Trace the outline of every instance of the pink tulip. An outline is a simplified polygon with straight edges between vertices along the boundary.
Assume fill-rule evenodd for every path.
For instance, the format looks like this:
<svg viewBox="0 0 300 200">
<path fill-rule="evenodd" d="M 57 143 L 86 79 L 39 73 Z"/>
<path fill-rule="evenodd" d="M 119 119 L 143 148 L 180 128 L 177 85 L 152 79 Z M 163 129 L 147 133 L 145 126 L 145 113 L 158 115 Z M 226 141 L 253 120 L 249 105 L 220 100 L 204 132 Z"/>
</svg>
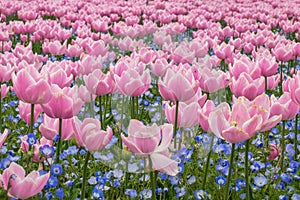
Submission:
<svg viewBox="0 0 300 200">
<path fill-rule="evenodd" d="M 195 52 L 190 50 L 187 44 L 181 43 L 174 51 L 171 55 L 171 59 L 176 63 L 193 63 L 193 61 L 195 58 Z"/>
<path fill-rule="evenodd" d="M 285 92 L 279 97 L 278 101 L 274 95 L 271 96 L 272 105 L 270 113 L 271 116 L 278 115 L 282 114 L 282 120 L 289 120 L 293 118 L 297 115 L 299 108 L 298 104 L 294 103 L 291 98 L 289 92 Z"/>
<path fill-rule="evenodd" d="M 37 143 L 33 145 L 34 147 L 34 149 L 32 161 L 35 162 L 44 162 L 45 159 L 50 157 L 49 155 L 45 156 L 41 156 L 40 148 L 46 145 L 50 146 L 51 148 L 53 145 L 53 144 L 52 140 L 49 140 L 44 137 L 42 137 L 39 142 L 38 140 Z"/>
<path fill-rule="evenodd" d="M 198 124 L 198 119 L 197 119 L 199 112 L 200 107 L 198 103 L 197 102 L 193 102 L 189 104 L 183 103 L 185 102 L 181 102 L 179 103 L 178 112 L 178 121 L 177 123 L 178 127 L 184 127 L 189 128 L 193 127 Z M 166 117 L 169 123 L 174 124 L 175 122 L 175 115 L 176 111 L 175 107 L 177 106 L 173 105 L 171 107 L 168 102 L 164 102 L 165 106 L 164 113 L 165 111 Z"/>
<path fill-rule="evenodd" d="M 193 97 L 197 91 L 197 85 L 192 72 L 193 71 L 189 70 L 185 73 L 186 74 L 179 72 L 176 73 L 173 69 L 169 68 L 166 73 L 166 74 L 163 79 L 160 77 L 158 82 L 158 86 L 160 93 L 165 100 L 169 100 L 174 102 L 177 101 L 186 101 Z"/>
<path fill-rule="evenodd" d="M 208 51 L 208 43 L 206 42 L 201 41 L 196 39 L 192 40 L 189 44 L 189 49 L 195 53 L 195 57 L 200 58 L 206 57 L 204 56 L 207 55 Z"/>
<path fill-rule="evenodd" d="M 49 84 L 55 84 L 59 86 L 60 88 L 69 87 L 71 84 L 73 80 L 73 76 L 71 73 L 68 77 L 68 75 L 64 69 L 59 65 L 51 66 L 53 65 L 46 65 L 48 66 L 44 66 L 41 71 L 41 74 L 45 76 L 48 76 L 48 80 Z"/>
<path fill-rule="evenodd" d="M 114 80 L 112 76 L 109 71 L 107 74 L 105 74 L 101 71 L 103 70 L 97 69 L 87 76 L 84 76 L 84 80 L 86 87 L 91 93 L 96 95 L 99 96 L 103 96 L 109 94 L 110 94 L 114 91 L 115 85 L 115 84 Z"/>
<path fill-rule="evenodd" d="M 258 114 L 262 116 L 263 123 L 262 124 L 260 131 L 263 132 L 269 130 L 275 126 L 280 122 L 282 118 L 281 114 L 271 115 L 271 109 L 273 105 L 273 104 L 268 95 L 264 94 L 262 94 L 258 96 L 252 101 L 251 102 L 246 99 L 242 99 L 245 101 L 247 101 L 249 102 L 248 106 L 250 115 L 255 116 L 253 115 Z"/>
<path fill-rule="evenodd" d="M 214 51 L 216 55 L 219 59 L 224 59 L 222 60 L 226 59 L 231 58 L 233 54 L 234 47 L 225 43 L 221 43 L 223 44 L 214 47 Z"/>
<path fill-rule="evenodd" d="M 135 69 L 129 69 L 127 70 L 122 72 L 121 76 L 116 75 L 115 73 L 114 78 L 116 80 L 116 84 L 118 88 L 124 95 L 131 96 L 136 97 L 134 96 L 139 96 L 146 92 L 148 89 L 150 85 L 151 81 L 150 71 L 147 69 L 141 73 L 140 73 Z"/>
<path fill-rule="evenodd" d="M 82 47 L 77 44 L 73 45 L 69 45 L 67 49 L 66 50 L 65 54 L 70 57 L 79 57 L 83 52 L 83 51 Z"/>
<path fill-rule="evenodd" d="M 96 96 L 96 95 L 91 94 L 89 91 L 86 86 L 82 85 L 78 88 L 78 94 L 82 101 L 88 103 L 89 103 L 95 100 Z"/>
<path fill-rule="evenodd" d="M 87 75 L 93 71 L 97 69 L 102 69 L 102 57 L 100 56 L 97 57 L 88 55 L 84 55 L 83 59 L 80 62 L 79 74 L 86 75 Z"/>
<path fill-rule="evenodd" d="M 255 135 L 261 128 L 263 121 L 262 116 L 258 114 L 252 116 L 249 112 L 247 102 L 247 100 L 244 101 L 245 97 L 239 97 L 237 101 L 233 104 L 232 111 L 227 103 L 222 103 L 218 106 L 217 106 L 215 110 L 211 112 L 208 119 L 210 130 L 217 136 L 227 141 L 232 143 L 236 143 L 244 141 L 249 139 Z"/>
<path fill-rule="evenodd" d="M 278 67 L 278 65 L 276 61 L 275 57 L 271 56 L 261 56 L 257 58 L 257 62 L 258 66 L 261 70 L 261 75 L 267 77 L 265 76 L 270 76 L 276 74 Z"/>
<path fill-rule="evenodd" d="M 45 138 L 49 140 L 53 140 L 58 134 L 59 128 L 59 119 L 55 119 L 48 117 L 45 113 L 44 117 L 43 122 L 39 127 L 39 129 L 41 133 Z M 60 139 L 63 140 L 71 140 L 73 137 L 74 139 L 74 132 L 72 123 L 73 119 L 74 118 L 68 118 L 70 119 L 63 119 L 62 122 L 62 134 Z"/>
<path fill-rule="evenodd" d="M 42 47 L 44 52 L 46 53 L 50 53 L 51 54 L 56 55 L 56 56 L 65 54 L 66 50 L 67 40 L 62 44 L 58 41 L 57 40 L 53 42 L 44 43 Z"/>
<path fill-rule="evenodd" d="M 290 92 L 291 98 L 296 104 L 300 105 L 300 73 L 298 70 L 297 74 L 294 75 L 293 78 L 290 79 L 288 85 L 288 89 Z"/>
<path fill-rule="evenodd" d="M 229 67 L 229 71 L 231 75 L 232 76 L 236 79 L 244 72 L 251 76 L 252 79 L 255 79 L 260 78 L 261 74 L 261 69 L 248 57 L 244 55 L 242 55 L 242 56 L 234 58 L 234 61 L 232 66 L 230 63 Z"/>
<path fill-rule="evenodd" d="M 268 90 L 272 90 L 276 88 L 278 85 L 280 81 L 280 74 L 278 74 L 268 77 L 267 78 L 267 88 Z"/>
<path fill-rule="evenodd" d="M 150 156 L 152 162 L 152 166 L 154 170 L 161 171 L 173 176 L 178 173 L 178 163 L 175 161 L 170 159 L 168 155 L 169 154 L 168 149 L 171 143 L 173 136 L 173 129 L 172 131 L 173 126 L 169 124 L 165 124 L 161 126 L 154 124 L 151 126 L 146 126 L 141 122 L 137 120 L 132 119 L 129 124 L 128 131 L 128 138 L 123 135 L 121 136 L 124 143 L 131 151 L 141 157 L 146 157 Z"/>
<path fill-rule="evenodd" d="M 207 99 L 207 94 L 204 94 L 203 96 L 201 88 L 198 88 L 198 89 L 195 95 L 190 99 L 186 101 L 184 101 L 184 103 L 189 104 L 194 103 L 192 102 L 197 102 L 200 107 L 202 107 L 206 101 Z"/>
<path fill-rule="evenodd" d="M 272 51 L 273 55 L 275 56 L 277 60 L 282 62 L 286 62 L 292 59 L 293 59 L 293 47 L 290 45 L 289 44 L 285 45 L 282 43 L 278 43 Z"/>
<path fill-rule="evenodd" d="M 8 129 L 5 129 L 3 133 L 1 134 L 0 135 L 0 148 L 1 150 L 2 146 L 4 143 L 8 135 Z M 1 179 L 0 178 L 0 183 L 1 183 Z M 0 185 L 1 187 L 1 184 Z"/>
<path fill-rule="evenodd" d="M 252 79 L 247 73 L 243 72 L 236 81 L 235 77 L 230 84 L 230 89 L 235 96 L 237 97 L 244 96 L 250 100 L 252 100 L 257 96 L 263 93 L 264 91 L 264 79 L 265 78 L 261 77 L 255 80 Z"/>
<path fill-rule="evenodd" d="M 50 176 L 50 173 L 45 173 L 47 174 L 42 175 L 37 171 L 33 171 L 26 176 L 25 175 L 25 171 L 23 167 L 13 162 L 12 162 L 8 168 L 3 171 L 2 178 L 3 189 L 8 191 L 8 196 L 16 198 L 25 199 L 29 198 L 39 193 L 43 189 L 47 182 Z"/>
<path fill-rule="evenodd" d="M 208 119 L 211 112 L 215 109 L 215 105 L 213 101 L 209 100 L 208 101 L 207 100 L 201 109 L 200 109 L 198 117 L 198 120 L 202 128 L 205 132 L 209 132 L 210 131 L 209 126 Z"/>
<path fill-rule="evenodd" d="M 146 64 L 147 65 L 148 65 L 154 61 L 156 57 L 156 52 L 147 48 L 144 48 L 140 49 L 138 54 L 139 54 L 140 61 Z"/>
<path fill-rule="evenodd" d="M 199 85 L 202 90 L 207 92 L 211 93 L 215 92 L 219 90 L 227 87 L 229 83 L 229 76 L 228 72 L 227 74 L 220 70 L 210 69 L 208 67 L 204 67 L 204 68 L 199 69 Z"/>
<path fill-rule="evenodd" d="M 51 99 L 52 95 L 49 84 L 48 84 L 46 79 L 43 77 L 41 75 L 37 70 L 37 69 L 32 66 L 29 66 L 21 70 L 16 74 L 12 73 L 12 79 L 14 91 L 20 100 L 21 100 L 27 103 L 34 104 L 42 104 L 46 103 Z"/>
<path fill-rule="evenodd" d="M 279 156 L 281 152 L 281 149 L 279 145 L 272 144 L 269 146 L 271 151 L 270 150 L 270 154 L 267 158 L 270 160 L 273 160 Z"/>
<path fill-rule="evenodd" d="M 62 89 L 57 86 L 55 84 L 51 86 L 51 91 L 53 95 L 53 96 L 49 102 L 41 105 L 43 109 L 43 110 L 49 117 L 53 118 L 57 118 L 66 119 L 71 118 L 75 115 L 77 115 L 81 108 L 83 104 L 83 102 L 78 96 L 78 88 L 77 86 L 71 87 L 73 88 L 66 87 Z"/>
<path fill-rule="evenodd" d="M 11 79 L 11 75 L 15 69 L 16 68 L 12 67 L 8 62 L 6 65 L 2 65 L 0 64 L 1 65 L 0 70 L 0 83 L 8 81 Z"/>
<path fill-rule="evenodd" d="M 100 151 L 106 147 L 110 142 L 112 138 L 113 134 L 112 128 L 108 127 L 107 128 L 105 132 L 105 130 L 101 130 L 101 125 L 99 120 L 97 119 L 89 118 L 85 118 L 83 122 L 81 122 L 76 116 L 73 121 L 73 123 L 75 134 L 76 139 L 79 146 L 83 146 L 87 148 L 89 152 L 90 151 Z"/>
<path fill-rule="evenodd" d="M 172 63 L 168 63 L 167 59 L 165 58 L 160 58 L 156 59 L 154 63 L 150 65 L 151 69 L 153 74 L 157 76 L 162 77 L 164 76 L 167 70 L 167 69 L 171 67 Z"/>
<path fill-rule="evenodd" d="M 29 125 L 30 125 L 31 115 L 31 104 L 27 103 L 22 102 L 24 101 L 19 101 L 19 103 L 18 107 L 20 116 L 23 121 Z M 40 105 L 38 104 L 34 106 L 34 122 L 36 121 L 42 111 L 42 109 Z"/>
<path fill-rule="evenodd" d="M 88 45 L 86 50 L 89 55 L 96 56 L 96 57 L 100 55 L 103 57 L 108 52 L 109 48 L 109 46 L 106 46 L 105 42 L 102 40 L 97 40 L 99 41 L 92 42 L 92 43 L 89 47 Z"/>
<path fill-rule="evenodd" d="M 0 98 L 3 98 L 1 99 L 5 98 L 10 88 L 10 85 L 8 88 L 6 84 L 2 84 L 0 88 L 0 94 L 1 92 L 0 96 L 1 94 Z"/>
</svg>

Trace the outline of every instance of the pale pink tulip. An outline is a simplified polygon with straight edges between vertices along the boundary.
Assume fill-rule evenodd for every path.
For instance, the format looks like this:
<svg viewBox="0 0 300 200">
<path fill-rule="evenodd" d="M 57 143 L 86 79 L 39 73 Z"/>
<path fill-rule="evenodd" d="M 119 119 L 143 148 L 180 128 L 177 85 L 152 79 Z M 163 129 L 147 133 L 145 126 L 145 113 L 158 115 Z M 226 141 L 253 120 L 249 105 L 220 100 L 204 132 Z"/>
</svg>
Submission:
<svg viewBox="0 0 300 200">
<path fill-rule="evenodd" d="M 211 112 L 215 109 L 215 105 L 213 101 L 209 100 L 208 101 L 207 100 L 201 109 L 200 109 L 198 117 L 198 120 L 202 128 L 205 132 L 209 132 L 210 131 L 209 126 L 208 119 Z"/>
<path fill-rule="evenodd" d="M 150 65 L 151 69 L 153 74 L 157 76 L 162 77 L 164 76 L 168 68 L 171 67 L 172 63 L 168 63 L 167 59 L 165 58 L 159 58 L 157 59 L 156 59 L 154 63 Z"/>
<path fill-rule="evenodd" d="M 39 129 L 41 133 L 45 138 L 49 140 L 53 140 L 58 134 L 59 128 L 59 119 L 55 119 L 48 117 L 45 113 L 44 115 L 43 122 L 39 127 Z M 69 140 L 73 139 L 75 135 L 74 134 L 73 126 L 72 124 L 73 118 L 68 118 L 70 119 L 63 119 L 62 122 L 62 127 L 61 140 Z"/>
<path fill-rule="evenodd" d="M 261 70 L 261 75 L 267 77 L 265 76 L 270 76 L 276 74 L 278 67 L 278 65 L 276 61 L 275 57 L 271 56 L 259 56 L 257 59 L 257 64 L 258 66 Z"/>
<path fill-rule="evenodd" d="M 272 53 L 276 58 L 277 60 L 282 62 L 286 62 L 292 59 L 293 59 L 293 48 L 292 46 L 288 44 L 286 45 L 282 43 L 278 43 L 275 47 L 275 48 L 272 49 Z"/>
<path fill-rule="evenodd" d="M 230 89 L 235 96 L 238 97 L 243 96 L 249 99 L 250 100 L 252 100 L 259 95 L 263 93 L 265 88 L 264 83 L 264 79 L 265 78 L 261 77 L 255 80 L 252 79 L 247 73 L 243 72 L 236 81 L 235 77 L 234 79 L 233 77 L 232 81 L 229 86 L 230 86 Z"/>
<path fill-rule="evenodd" d="M 241 97 L 233 104 L 232 111 L 227 103 L 221 103 L 215 110 L 211 112 L 208 119 L 210 130 L 217 136 L 227 141 L 232 143 L 236 143 L 244 141 L 249 139 L 255 135 L 261 128 L 263 121 L 262 116 L 258 114 L 252 116 L 249 112 L 247 102 L 242 99 L 246 97 Z"/>
<path fill-rule="evenodd" d="M 48 77 L 48 80 L 49 84 L 55 84 L 59 86 L 60 88 L 69 87 L 71 84 L 73 80 L 73 76 L 72 74 L 68 75 L 64 69 L 59 65 L 51 66 L 53 65 L 46 65 L 48 66 L 44 66 L 41 71 L 41 74 Z"/>
<path fill-rule="evenodd" d="M 19 165 L 14 162 L 12 162 L 8 168 L 3 171 L 2 178 L 3 189 L 8 191 L 8 196 L 16 198 L 25 199 L 29 198 L 37 194 L 43 189 L 47 182 L 50 176 L 50 172 L 43 175 L 40 175 L 38 171 L 34 171 L 30 172 L 26 177 L 25 175 L 25 171 L 23 167 Z"/>
<path fill-rule="evenodd" d="M 6 87 L 8 86 L 6 84 L 2 84 L 0 88 L 0 96 L 1 94 L 0 98 L 5 98 L 8 92 L 9 92 L 10 86 Z"/>
<path fill-rule="evenodd" d="M 298 70 L 297 74 L 294 75 L 293 78 L 290 79 L 288 83 L 288 89 L 290 92 L 291 98 L 296 104 L 300 105 L 300 73 Z"/>
<path fill-rule="evenodd" d="M 79 146 L 83 146 L 87 148 L 89 152 L 90 151 L 100 151 L 106 147 L 112 139 L 113 133 L 112 129 L 109 127 L 107 127 L 106 131 L 101 129 L 101 125 L 99 120 L 97 119 L 89 118 L 85 118 L 83 122 L 82 122 L 76 117 L 74 117 L 73 123 L 75 134 L 76 139 Z"/>
<path fill-rule="evenodd" d="M 294 103 L 291 98 L 289 92 L 285 92 L 279 97 L 278 101 L 274 95 L 271 96 L 272 105 L 270 113 L 271 116 L 278 115 L 282 114 L 282 120 L 289 120 L 293 118 L 297 115 L 299 108 L 298 104 Z"/>
<path fill-rule="evenodd" d="M 196 93 L 198 88 L 192 72 L 193 71 L 189 70 L 184 74 L 180 72 L 176 73 L 173 69 L 169 68 L 166 73 L 166 74 L 163 79 L 160 76 L 158 83 L 158 85 L 160 93 L 165 100 L 169 100 L 174 102 L 179 101 L 186 101 L 193 97 Z"/>
<path fill-rule="evenodd" d="M 99 96 L 103 96 L 109 94 L 110 94 L 114 91 L 115 85 L 114 79 L 110 73 L 104 74 L 100 69 L 96 69 L 90 74 L 86 76 L 84 76 L 84 80 L 86 87 L 91 93 L 96 95 Z"/>
<path fill-rule="evenodd" d="M 32 66 L 29 66 L 19 71 L 17 74 L 13 73 L 12 76 L 13 87 L 14 91 L 20 100 L 21 100 L 27 103 L 34 104 L 42 104 L 46 103 L 52 98 L 52 94 L 50 88 L 50 87 L 47 81 L 37 70 L 37 69 Z"/>
<path fill-rule="evenodd" d="M 15 69 L 16 68 L 12 67 L 8 62 L 6 65 L 1 65 L 0 63 L 0 83 L 8 81 L 11 79 L 11 75 Z"/>
<path fill-rule="evenodd" d="M 121 136 L 124 143 L 132 152 L 141 157 L 147 157 L 149 156 L 152 162 L 152 167 L 154 170 L 166 172 L 168 174 L 173 176 L 178 173 L 178 163 L 175 161 L 169 158 L 169 154 L 168 149 L 171 143 L 173 136 L 173 126 L 170 124 L 165 124 L 161 126 L 154 124 L 151 126 L 146 126 L 141 122 L 137 120 L 132 119 L 129 124 L 128 131 L 128 138 L 123 135 Z"/>
<path fill-rule="evenodd" d="M 122 72 L 121 77 L 116 74 L 114 76 L 115 81 L 118 88 L 122 93 L 123 94 L 129 96 L 139 96 L 146 92 L 148 89 L 150 85 L 151 81 L 150 71 L 147 69 L 143 72 L 141 74 L 135 69 L 129 69 L 127 70 Z"/>
<path fill-rule="evenodd" d="M 8 133 L 8 129 L 5 129 L 3 133 L 1 134 L 0 135 L 0 148 L 1 150 L 2 146 L 4 143 L 7 137 L 9 132 Z M 0 181 L 1 182 L 1 178 Z M 1 187 L 1 184 L 0 185 Z"/>
<path fill-rule="evenodd" d="M 19 113 L 21 118 L 26 124 L 30 125 L 31 115 L 31 104 L 23 102 L 24 101 L 19 101 L 18 110 L 19 108 Z M 38 104 L 37 103 L 34 107 L 34 122 L 36 121 L 42 111 L 42 109 L 40 105 Z"/>
<path fill-rule="evenodd" d="M 83 104 L 83 102 L 78 96 L 78 88 L 77 86 L 71 87 L 73 88 L 66 87 L 62 89 L 57 86 L 55 84 L 51 86 L 51 91 L 53 95 L 53 96 L 49 102 L 41 105 L 43 109 L 43 110 L 49 117 L 53 118 L 57 118 L 66 119 L 71 118 L 75 115 L 77 115 L 81 108 Z"/>
<path fill-rule="evenodd" d="M 178 114 L 177 123 L 178 127 L 184 127 L 189 128 L 193 127 L 198 124 L 198 116 L 200 107 L 198 103 L 199 102 L 193 102 L 189 104 L 187 104 L 183 102 L 179 102 L 178 110 Z M 175 122 L 176 106 L 174 105 L 169 105 L 169 103 L 167 102 L 163 102 L 165 106 L 164 111 L 167 119 L 169 123 L 174 124 Z"/>
<path fill-rule="evenodd" d="M 102 69 L 102 57 L 100 56 L 97 57 L 89 55 L 84 55 L 82 60 L 78 63 L 80 63 L 79 65 L 80 67 L 78 73 L 84 75 L 86 75 L 97 69 Z"/>
</svg>

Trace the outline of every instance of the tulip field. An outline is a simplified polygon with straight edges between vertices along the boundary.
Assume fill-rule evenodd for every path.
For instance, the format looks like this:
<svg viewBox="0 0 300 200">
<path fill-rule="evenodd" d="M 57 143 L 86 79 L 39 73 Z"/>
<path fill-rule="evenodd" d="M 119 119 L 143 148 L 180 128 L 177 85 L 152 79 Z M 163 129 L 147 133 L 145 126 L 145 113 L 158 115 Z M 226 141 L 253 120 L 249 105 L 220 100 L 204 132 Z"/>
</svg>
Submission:
<svg viewBox="0 0 300 200">
<path fill-rule="evenodd" d="M 185 0 L 26 0 L 22 1 L 0 0 L 0 199 L 62 199 L 71 200 L 98 199 L 117 200 L 132 199 L 171 200 L 175 199 L 190 200 L 300 200 L 300 123 L 298 118 L 300 102 L 300 2 L 296 0 L 282 1 L 232 0 L 228 1 L 214 0 L 209 1 Z"/>
</svg>

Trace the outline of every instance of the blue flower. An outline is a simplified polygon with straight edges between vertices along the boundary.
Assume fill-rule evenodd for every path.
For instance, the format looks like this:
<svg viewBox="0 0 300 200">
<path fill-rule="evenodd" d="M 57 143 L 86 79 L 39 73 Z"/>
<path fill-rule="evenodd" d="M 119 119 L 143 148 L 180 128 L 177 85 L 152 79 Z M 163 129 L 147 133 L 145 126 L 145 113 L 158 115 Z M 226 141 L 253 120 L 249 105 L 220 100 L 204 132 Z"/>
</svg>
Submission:
<svg viewBox="0 0 300 200">
<path fill-rule="evenodd" d="M 47 144 L 39 148 L 39 151 L 43 154 L 48 157 L 52 156 L 54 153 L 54 147 L 50 146 Z"/>
<path fill-rule="evenodd" d="M 291 200 L 299 200 L 300 198 L 300 194 L 296 194 L 296 193 L 292 195 Z"/>
<path fill-rule="evenodd" d="M 170 176 L 170 183 L 173 185 L 178 185 L 179 181 L 179 177 L 177 176 Z"/>
<path fill-rule="evenodd" d="M 121 185 L 119 180 L 117 179 L 115 179 L 113 185 L 115 186 L 113 187 L 119 188 Z"/>
<path fill-rule="evenodd" d="M 164 181 L 165 180 L 169 177 L 168 176 L 165 172 L 159 172 L 158 175 L 160 178 L 160 179 Z"/>
<path fill-rule="evenodd" d="M 62 188 L 58 188 L 56 191 L 56 195 L 59 199 L 63 199 L 64 197 L 64 189 Z"/>
<path fill-rule="evenodd" d="M 29 145 L 30 146 L 34 145 L 35 143 L 36 145 L 36 140 L 37 142 L 35 134 L 31 133 L 30 133 L 26 136 L 28 136 L 27 142 Z"/>
<path fill-rule="evenodd" d="M 290 175 L 286 173 L 282 173 L 280 177 L 282 181 L 288 184 L 292 183 L 292 181 L 293 181 L 291 176 Z"/>
<path fill-rule="evenodd" d="M 55 176 L 51 175 L 47 182 L 46 187 L 48 186 L 49 187 L 56 187 L 58 184 L 58 180 Z"/>
<path fill-rule="evenodd" d="M 51 174 L 55 176 L 61 175 L 63 171 L 63 169 L 61 165 L 62 164 L 53 164 L 50 169 Z"/>
<path fill-rule="evenodd" d="M 52 192 L 47 192 L 45 195 L 46 199 L 49 200 L 53 199 L 53 195 Z"/>
<path fill-rule="evenodd" d="M 189 176 L 187 181 L 189 185 L 194 184 L 196 181 L 196 177 L 194 175 L 190 175 L 192 176 Z"/>
<path fill-rule="evenodd" d="M 280 195 L 279 198 L 279 200 L 288 200 L 288 197 L 285 195 Z"/>
<path fill-rule="evenodd" d="M 150 199 L 152 196 L 152 190 L 146 189 L 145 189 L 141 191 L 140 196 L 142 199 Z"/>
<path fill-rule="evenodd" d="M 267 179 L 264 175 L 260 174 L 259 175 L 254 177 L 254 184 L 259 187 L 262 187 L 267 184 L 268 180 Z"/>
<path fill-rule="evenodd" d="M 216 183 L 219 185 L 225 185 L 226 181 L 226 178 L 221 175 L 219 175 L 219 176 L 215 178 Z"/>
<path fill-rule="evenodd" d="M 174 188 L 176 192 L 176 198 L 184 197 L 183 196 L 187 193 L 186 192 L 185 188 L 180 188 L 176 187 Z"/>
<path fill-rule="evenodd" d="M 125 195 L 129 195 L 131 197 L 129 198 L 134 198 L 138 196 L 136 195 L 138 195 L 136 190 L 132 189 L 126 189 L 124 193 Z"/>
<path fill-rule="evenodd" d="M 102 189 L 103 188 L 99 185 L 98 185 L 94 187 L 92 191 L 92 194 L 93 198 L 98 199 L 103 199 L 104 197 Z"/>
<path fill-rule="evenodd" d="M 196 200 L 199 200 L 210 199 L 210 195 L 208 195 L 208 193 L 206 191 L 202 190 L 195 190 L 194 193 L 194 198 L 195 196 Z"/>
</svg>

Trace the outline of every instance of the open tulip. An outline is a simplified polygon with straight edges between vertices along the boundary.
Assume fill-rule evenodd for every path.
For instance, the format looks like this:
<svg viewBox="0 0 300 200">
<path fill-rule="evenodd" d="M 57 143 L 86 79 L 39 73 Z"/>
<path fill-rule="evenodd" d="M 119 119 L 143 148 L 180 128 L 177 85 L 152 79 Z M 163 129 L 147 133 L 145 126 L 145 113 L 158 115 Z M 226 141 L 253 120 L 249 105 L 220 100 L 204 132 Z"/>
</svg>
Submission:
<svg viewBox="0 0 300 200">
<path fill-rule="evenodd" d="M 74 117 L 73 123 L 75 134 L 76 139 L 79 146 L 83 146 L 87 148 L 89 152 L 90 151 L 100 151 L 108 145 L 111 140 L 113 135 L 113 130 L 109 127 L 107 127 L 107 130 L 101 130 L 101 124 L 99 120 L 97 119 L 89 118 L 85 118 L 83 122 L 82 122 L 76 117 Z"/>
<path fill-rule="evenodd" d="M 131 151 L 141 157 L 146 157 L 150 156 L 152 162 L 152 166 L 154 170 L 161 171 L 165 172 L 170 175 L 176 175 L 178 172 L 178 163 L 175 161 L 169 158 L 168 153 L 169 155 L 168 149 L 171 143 L 173 136 L 173 126 L 169 124 L 165 124 L 161 126 L 154 125 L 147 127 L 141 122 L 137 120 L 132 119 L 129 124 L 128 131 L 128 138 L 123 135 L 121 136 L 124 143 Z"/>
<path fill-rule="evenodd" d="M 29 103 L 25 103 L 21 101 L 19 101 L 19 105 L 18 106 L 19 112 L 21 119 L 29 125 L 30 125 L 31 115 L 31 105 Z M 34 119 L 33 119 L 35 122 L 42 111 L 42 109 L 40 105 L 39 104 L 34 106 Z"/>
<path fill-rule="evenodd" d="M 21 100 L 27 103 L 34 104 L 43 104 L 49 102 L 52 97 L 50 86 L 45 78 L 41 76 L 37 69 L 32 66 L 29 66 L 21 70 L 16 74 L 12 73 L 12 79 L 14 91 L 20 100 Z"/>
<path fill-rule="evenodd" d="M 47 182 L 50 176 L 50 172 L 42 175 L 37 171 L 33 171 L 26 176 L 25 175 L 25 171 L 23 167 L 13 162 L 12 162 L 8 168 L 3 171 L 2 178 L 3 189 L 8 191 L 8 196 L 16 198 L 25 199 L 29 198 L 37 194 L 43 189 Z"/>
</svg>

